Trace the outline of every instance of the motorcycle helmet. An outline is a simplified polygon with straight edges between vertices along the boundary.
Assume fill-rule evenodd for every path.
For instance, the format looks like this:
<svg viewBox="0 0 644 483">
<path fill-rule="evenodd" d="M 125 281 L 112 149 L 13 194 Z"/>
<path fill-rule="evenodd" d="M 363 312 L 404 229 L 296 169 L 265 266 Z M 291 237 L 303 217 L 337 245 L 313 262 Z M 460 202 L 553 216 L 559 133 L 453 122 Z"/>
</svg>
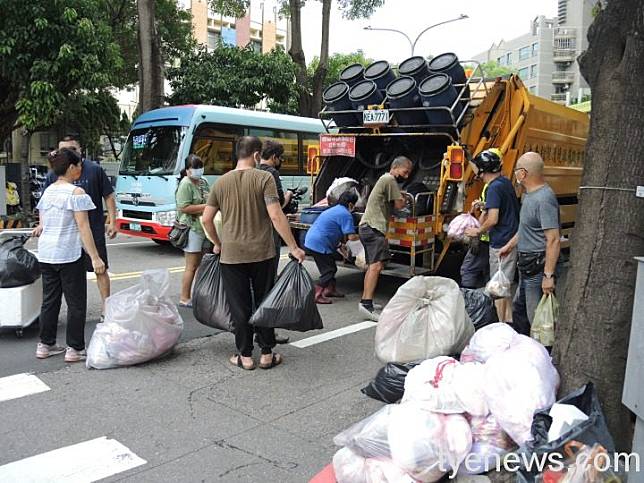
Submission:
<svg viewBox="0 0 644 483">
<path fill-rule="evenodd" d="M 473 158 L 472 163 L 477 167 L 479 174 L 486 173 L 496 173 L 501 171 L 502 161 L 502 155 L 499 149 L 494 148 L 483 151 Z"/>
</svg>

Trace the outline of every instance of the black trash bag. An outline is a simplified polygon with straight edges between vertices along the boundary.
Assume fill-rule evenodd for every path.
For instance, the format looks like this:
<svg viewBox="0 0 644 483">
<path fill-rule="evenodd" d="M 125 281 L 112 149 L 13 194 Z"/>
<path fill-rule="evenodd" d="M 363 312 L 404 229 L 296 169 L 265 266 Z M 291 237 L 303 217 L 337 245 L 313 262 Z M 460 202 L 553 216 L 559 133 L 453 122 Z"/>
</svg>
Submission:
<svg viewBox="0 0 644 483">
<path fill-rule="evenodd" d="M 519 451 L 528 457 L 521 461 L 530 461 L 533 454 L 540 459 L 541 455 L 555 453 L 562 456 L 566 454 L 564 448 L 567 443 L 575 441 L 591 446 L 596 443 L 601 444 L 610 455 L 616 451 L 613 440 L 607 426 L 605 419 L 594 385 L 590 383 L 573 392 L 557 402 L 561 404 L 573 405 L 590 417 L 586 421 L 580 422 L 566 432 L 555 441 L 548 442 L 548 432 L 552 423 L 552 419 L 549 415 L 550 409 L 540 411 L 535 413 L 531 429 L 532 439 Z M 526 483 L 533 483 L 540 472 L 535 468 L 530 471 L 523 467 L 518 474 L 518 481 Z"/>
<path fill-rule="evenodd" d="M 374 380 L 362 389 L 361 392 L 371 398 L 390 404 L 396 403 L 403 398 L 404 390 L 404 385 L 407 374 L 414 367 L 421 362 L 403 363 L 388 363 L 382 368 L 378 372 Z"/>
<path fill-rule="evenodd" d="M 304 267 L 293 259 L 282 271 L 273 288 L 261 303 L 248 323 L 257 327 L 278 328 L 302 332 L 323 328 L 322 320 L 316 305 L 313 281 Z"/>
<path fill-rule="evenodd" d="M 203 258 L 198 270 L 193 290 L 192 302 L 193 306 L 193 315 L 199 322 L 207 326 L 225 331 L 234 332 L 234 323 L 226 296 L 222 280 L 219 256 L 214 254 L 206 254 Z"/>
<path fill-rule="evenodd" d="M 461 288 L 465 303 L 465 309 L 471 320 L 476 330 L 478 330 L 490 324 L 499 322 L 497 312 L 493 301 L 491 297 L 484 293 L 483 289 L 475 290 L 473 289 Z"/>
<path fill-rule="evenodd" d="M 38 259 L 23 247 L 29 237 L 23 236 L 15 236 L 0 242 L 0 288 L 7 288 L 23 286 L 31 284 L 37 280 L 41 274 Z"/>
</svg>

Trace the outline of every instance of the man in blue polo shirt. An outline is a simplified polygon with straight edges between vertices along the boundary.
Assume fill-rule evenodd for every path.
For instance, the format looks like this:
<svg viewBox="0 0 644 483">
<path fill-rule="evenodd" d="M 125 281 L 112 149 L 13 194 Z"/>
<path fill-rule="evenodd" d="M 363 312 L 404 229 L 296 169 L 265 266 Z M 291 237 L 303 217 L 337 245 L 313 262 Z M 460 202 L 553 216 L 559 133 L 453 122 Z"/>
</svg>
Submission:
<svg viewBox="0 0 644 483">
<path fill-rule="evenodd" d="M 116 203 L 114 190 L 108 177 L 103 169 L 97 163 L 83 158 L 81 176 L 75 184 L 83 189 L 91 198 L 96 208 L 88 213 L 91 230 L 99 254 L 105 265 L 106 270 L 101 274 L 95 275 L 102 301 L 102 314 L 104 310 L 105 301 L 110 295 L 110 280 L 108 272 L 108 258 L 106 244 L 106 233 L 111 240 L 117 236 L 116 223 Z M 81 155 L 81 147 L 79 141 L 75 137 L 68 135 L 59 142 L 58 149 L 66 148 L 74 151 Z M 44 189 L 56 181 L 58 177 L 50 170 L 46 179 Z M 91 261 L 85 252 L 83 252 L 87 272 L 93 272 Z M 106 227 L 105 223 L 103 205 L 103 199 L 107 207 L 109 219 Z M 40 234 L 40 226 L 34 232 L 35 237 Z"/>
<path fill-rule="evenodd" d="M 514 236 L 517 232 L 519 224 L 519 204 L 517 196 L 511 181 L 501 174 L 502 160 L 500 151 L 494 148 L 483 151 L 472 160 L 473 170 L 487 185 L 484 220 L 479 228 L 470 228 L 464 233 L 468 236 L 478 237 L 485 233 L 489 233 L 490 242 L 489 257 L 491 278 L 500 269 L 511 283 L 514 284 L 517 262 L 517 252 L 515 248 L 502 258 L 499 252 Z M 512 321 L 512 296 L 495 301 L 500 321 Z"/>
<path fill-rule="evenodd" d="M 337 204 L 321 213 L 307 232 L 304 245 L 306 250 L 313 257 L 320 274 L 320 279 L 315 292 L 316 303 L 325 304 L 333 303 L 330 297 L 344 297 L 342 293 L 337 292 L 335 276 L 337 269 L 335 256 L 339 243 L 346 237 L 351 240 L 359 240 L 351 213 L 358 200 L 358 195 L 353 189 L 341 195 Z"/>
</svg>

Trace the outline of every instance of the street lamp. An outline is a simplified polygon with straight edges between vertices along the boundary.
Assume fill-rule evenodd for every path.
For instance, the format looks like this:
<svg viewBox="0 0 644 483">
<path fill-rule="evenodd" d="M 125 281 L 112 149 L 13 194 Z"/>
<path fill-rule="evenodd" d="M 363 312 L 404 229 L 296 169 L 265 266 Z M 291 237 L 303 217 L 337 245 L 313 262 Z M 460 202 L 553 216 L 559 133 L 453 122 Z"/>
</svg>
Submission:
<svg viewBox="0 0 644 483">
<path fill-rule="evenodd" d="M 469 16 L 465 14 L 461 14 L 459 17 L 443 21 L 432 25 L 424 29 L 416 38 L 413 42 L 407 34 L 402 31 L 394 29 L 388 28 L 377 28 L 369 26 L 365 27 L 364 26 L 364 30 L 375 31 L 385 31 L 398 33 L 404 36 L 410 45 L 411 51 L 411 55 L 414 55 L 415 48 L 419 40 L 425 33 L 431 29 L 444 24 L 465 19 L 469 18 Z"/>
</svg>

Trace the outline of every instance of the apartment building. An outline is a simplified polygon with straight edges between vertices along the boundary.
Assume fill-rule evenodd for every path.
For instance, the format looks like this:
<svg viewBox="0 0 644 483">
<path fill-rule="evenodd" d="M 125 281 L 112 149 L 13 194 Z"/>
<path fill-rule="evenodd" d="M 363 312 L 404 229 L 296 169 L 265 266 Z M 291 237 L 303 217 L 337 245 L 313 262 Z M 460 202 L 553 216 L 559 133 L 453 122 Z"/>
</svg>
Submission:
<svg viewBox="0 0 644 483">
<path fill-rule="evenodd" d="M 477 54 L 473 59 L 483 62 L 493 60 L 516 71 L 531 92 L 559 103 L 568 105 L 585 100 L 590 96 L 589 86 L 580 73 L 577 58 L 588 47 L 587 34 L 588 28 L 593 20 L 593 10 L 598 0 L 558 0 L 558 14 L 556 18 L 537 17 L 531 23 L 529 32 L 512 40 L 502 40 L 492 45 L 487 51 Z"/>
</svg>

